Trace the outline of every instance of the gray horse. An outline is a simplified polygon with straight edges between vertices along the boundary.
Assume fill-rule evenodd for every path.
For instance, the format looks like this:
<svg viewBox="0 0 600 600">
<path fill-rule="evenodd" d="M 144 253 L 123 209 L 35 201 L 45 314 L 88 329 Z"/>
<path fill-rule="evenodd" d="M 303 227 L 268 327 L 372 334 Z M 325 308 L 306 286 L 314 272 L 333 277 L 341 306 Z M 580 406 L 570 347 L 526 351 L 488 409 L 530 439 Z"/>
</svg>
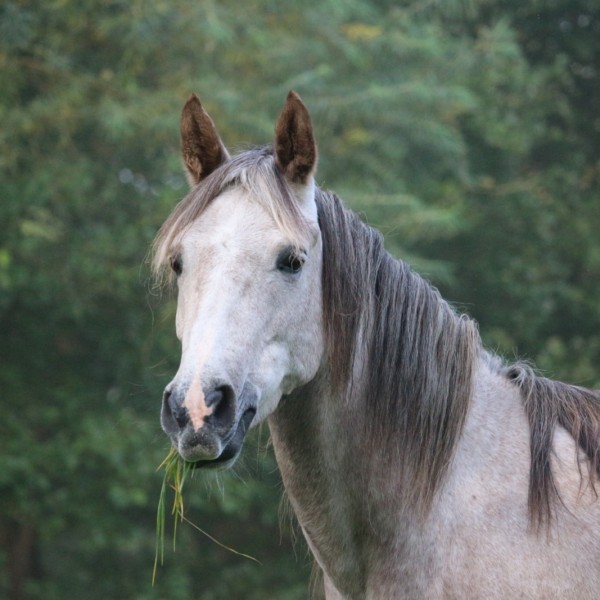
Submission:
<svg viewBox="0 0 600 600">
<path fill-rule="evenodd" d="M 332 194 L 321 191 L 313 181 L 318 157 L 309 114 L 299 97 L 291 91 L 277 123 L 274 147 L 255 149 L 230 157 L 211 120 L 194 95 L 184 106 L 181 125 L 183 159 L 192 189 L 163 225 L 155 241 L 154 266 L 159 273 L 169 266 L 178 285 L 177 334 L 183 346 L 180 368 L 163 395 L 161 424 L 182 457 L 200 467 L 227 467 L 236 460 L 248 429 L 267 418 L 286 491 L 322 575 L 326 599 L 549 598 L 600 599 L 600 505 L 595 488 L 600 472 L 600 393 L 541 378 L 522 363 L 508 366 L 482 348 L 475 322 L 454 312 L 433 287 L 384 250 L 381 235 L 364 224 Z"/>
</svg>

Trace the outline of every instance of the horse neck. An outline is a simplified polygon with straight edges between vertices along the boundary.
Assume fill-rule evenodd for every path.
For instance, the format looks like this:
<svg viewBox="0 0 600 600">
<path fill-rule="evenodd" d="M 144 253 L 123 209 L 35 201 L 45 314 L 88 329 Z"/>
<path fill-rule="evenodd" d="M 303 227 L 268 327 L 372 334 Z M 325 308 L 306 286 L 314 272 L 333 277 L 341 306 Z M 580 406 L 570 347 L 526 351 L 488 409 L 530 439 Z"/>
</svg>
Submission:
<svg viewBox="0 0 600 600">
<path fill-rule="evenodd" d="M 414 496 L 410 492 L 410 477 L 394 464 L 397 457 L 386 457 L 384 452 L 376 452 L 372 441 L 367 438 L 369 431 L 358 425 L 361 417 L 356 406 L 333 391 L 325 374 L 283 400 L 269 421 L 275 452 L 287 494 L 313 554 L 323 570 L 348 585 L 347 597 L 365 597 L 373 563 L 379 565 L 384 581 L 386 573 L 405 572 L 404 579 L 417 589 L 427 588 L 427 569 L 418 569 L 415 565 L 433 565 L 441 559 L 439 552 L 450 547 L 440 540 L 447 532 L 446 525 L 460 509 L 462 498 L 461 481 L 479 480 L 479 468 L 488 473 L 504 469 L 503 476 L 515 478 L 514 486 L 524 530 L 527 524 L 526 511 L 527 425 L 517 409 L 520 397 L 515 390 L 511 390 L 486 366 L 485 361 L 479 361 L 473 403 L 465 433 L 458 444 L 455 458 L 425 518 L 414 502 Z M 511 441 L 501 434 L 490 433 L 490 394 L 494 394 L 493 417 L 500 425 L 519 431 L 520 446 L 517 458 Z M 509 445 L 514 461 L 511 465 L 495 465 L 500 443 Z M 481 464 L 473 472 L 473 455 Z M 354 389 L 358 395 L 362 391 L 358 382 Z M 403 447 L 402 440 L 398 439 L 398 448 Z M 485 495 L 487 490 L 481 489 L 478 494 Z"/>
<path fill-rule="evenodd" d="M 366 434 L 358 424 L 361 417 L 357 408 L 348 404 L 347 398 L 333 392 L 326 376 L 317 377 L 314 381 L 284 399 L 269 420 L 274 449 L 286 491 L 312 552 L 325 572 L 344 573 L 343 577 L 354 590 L 362 587 L 366 579 L 367 563 L 364 558 L 376 547 L 381 551 L 389 544 L 390 551 L 398 546 L 397 530 L 402 529 L 408 537 L 412 524 L 417 518 L 408 504 L 403 504 L 399 491 L 403 488 L 399 471 L 391 472 L 389 463 L 372 455 Z"/>
</svg>

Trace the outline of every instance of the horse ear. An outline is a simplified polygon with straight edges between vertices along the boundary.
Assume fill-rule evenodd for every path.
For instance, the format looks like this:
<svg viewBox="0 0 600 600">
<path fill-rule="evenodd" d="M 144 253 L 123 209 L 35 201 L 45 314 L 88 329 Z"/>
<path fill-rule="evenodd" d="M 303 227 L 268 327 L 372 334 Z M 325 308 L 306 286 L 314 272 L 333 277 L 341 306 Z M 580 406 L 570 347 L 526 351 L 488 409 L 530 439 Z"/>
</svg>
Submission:
<svg viewBox="0 0 600 600">
<path fill-rule="evenodd" d="M 182 111 L 180 127 L 182 157 L 190 186 L 196 185 L 230 157 L 220 138 L 213 121 L 202 106 L 197 96 L 193 94 L 186 103 Z"/>
<path fill-rule="evenodd" d="M 275 132 L 275 157 L 277 166 L 291 182 L 305 184 L 316 169 L 317 161 L 317 147 L 313 136 L 312 125 L 309 113 L 299 96 L 294 91 L 290 91 L 283 109 L 277 121 Z"/>
</svg>

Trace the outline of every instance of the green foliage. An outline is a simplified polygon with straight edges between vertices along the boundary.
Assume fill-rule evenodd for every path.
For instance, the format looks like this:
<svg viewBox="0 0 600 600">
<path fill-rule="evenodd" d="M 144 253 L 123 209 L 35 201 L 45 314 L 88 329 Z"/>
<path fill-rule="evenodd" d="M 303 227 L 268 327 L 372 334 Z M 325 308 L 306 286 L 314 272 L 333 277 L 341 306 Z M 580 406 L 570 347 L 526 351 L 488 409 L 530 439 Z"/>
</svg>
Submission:
<svg viewBox="0 0 600 600">
<path fill-rule="evenodd" d="M 157 423 L 161 389 L 176 370 L 179 351 L 172 332 L 173 302 L 153 295 L 143 260 L 156 230 L 186 188 L 178 161 L 178 110 L 192 90 L 200 95 L 230 148 L 245 142 L 269 143 L 275 118 L 290 87 L 298 90 L 312 111 L 320 147 L 319 183 L 336 191 L 385 233 L 388 247 L 435 281 L 446 295 L 479 319 L 486 342 L 503 352 L 535 358 L 549 374 L 587 385 L 600 385 L 600 253 L 599 228 L 600 85 L 597 72 L 600 49 L 600 22 L 592 0 L 517 3 L 488 0 L 379 2 L 353 1 L 135 1 L 8 0 L 0 8 L 0 329 L 1 442 L 0 475 L 0 594 L 16 598 L 266 598 L 305 599 L 310 562 L 301 541 L 293 552 L 291 525 L 277 525 L 281 488 L 272 455 L 256 435 L 249 441 L 245 462 L 216 482 L 193 476 L 185 487 L 189 518 L 222 543 L 259 559 L 262 566 L 238 557 L 181 523 L 175 555 L 168 548 L 154 588 L 151 581 L 160 475 L 155 472 L 168 444 Z M 14 588 L 16 539 L 25 573 L 20 596 Z"/>
</svg>

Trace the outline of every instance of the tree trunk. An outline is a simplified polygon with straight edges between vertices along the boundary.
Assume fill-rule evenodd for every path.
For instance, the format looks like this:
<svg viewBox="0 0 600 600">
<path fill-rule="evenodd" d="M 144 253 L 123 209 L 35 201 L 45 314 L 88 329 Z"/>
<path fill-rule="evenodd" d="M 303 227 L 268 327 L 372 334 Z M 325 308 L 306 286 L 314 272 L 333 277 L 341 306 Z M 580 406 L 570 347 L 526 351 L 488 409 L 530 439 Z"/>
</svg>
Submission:
<svg viewBox="0 0 600 600">
<path fill-rule="evenodd" d="M 41 573 L 36 529 L 33 524 L 21 521 L 10 520 L 0 524 L 0 547 L 4 548 L 7 557 L 8 585 L 8 600 L 26 600 L 26 584 L 28 580 L 40 577 Z"/>
</svg>

